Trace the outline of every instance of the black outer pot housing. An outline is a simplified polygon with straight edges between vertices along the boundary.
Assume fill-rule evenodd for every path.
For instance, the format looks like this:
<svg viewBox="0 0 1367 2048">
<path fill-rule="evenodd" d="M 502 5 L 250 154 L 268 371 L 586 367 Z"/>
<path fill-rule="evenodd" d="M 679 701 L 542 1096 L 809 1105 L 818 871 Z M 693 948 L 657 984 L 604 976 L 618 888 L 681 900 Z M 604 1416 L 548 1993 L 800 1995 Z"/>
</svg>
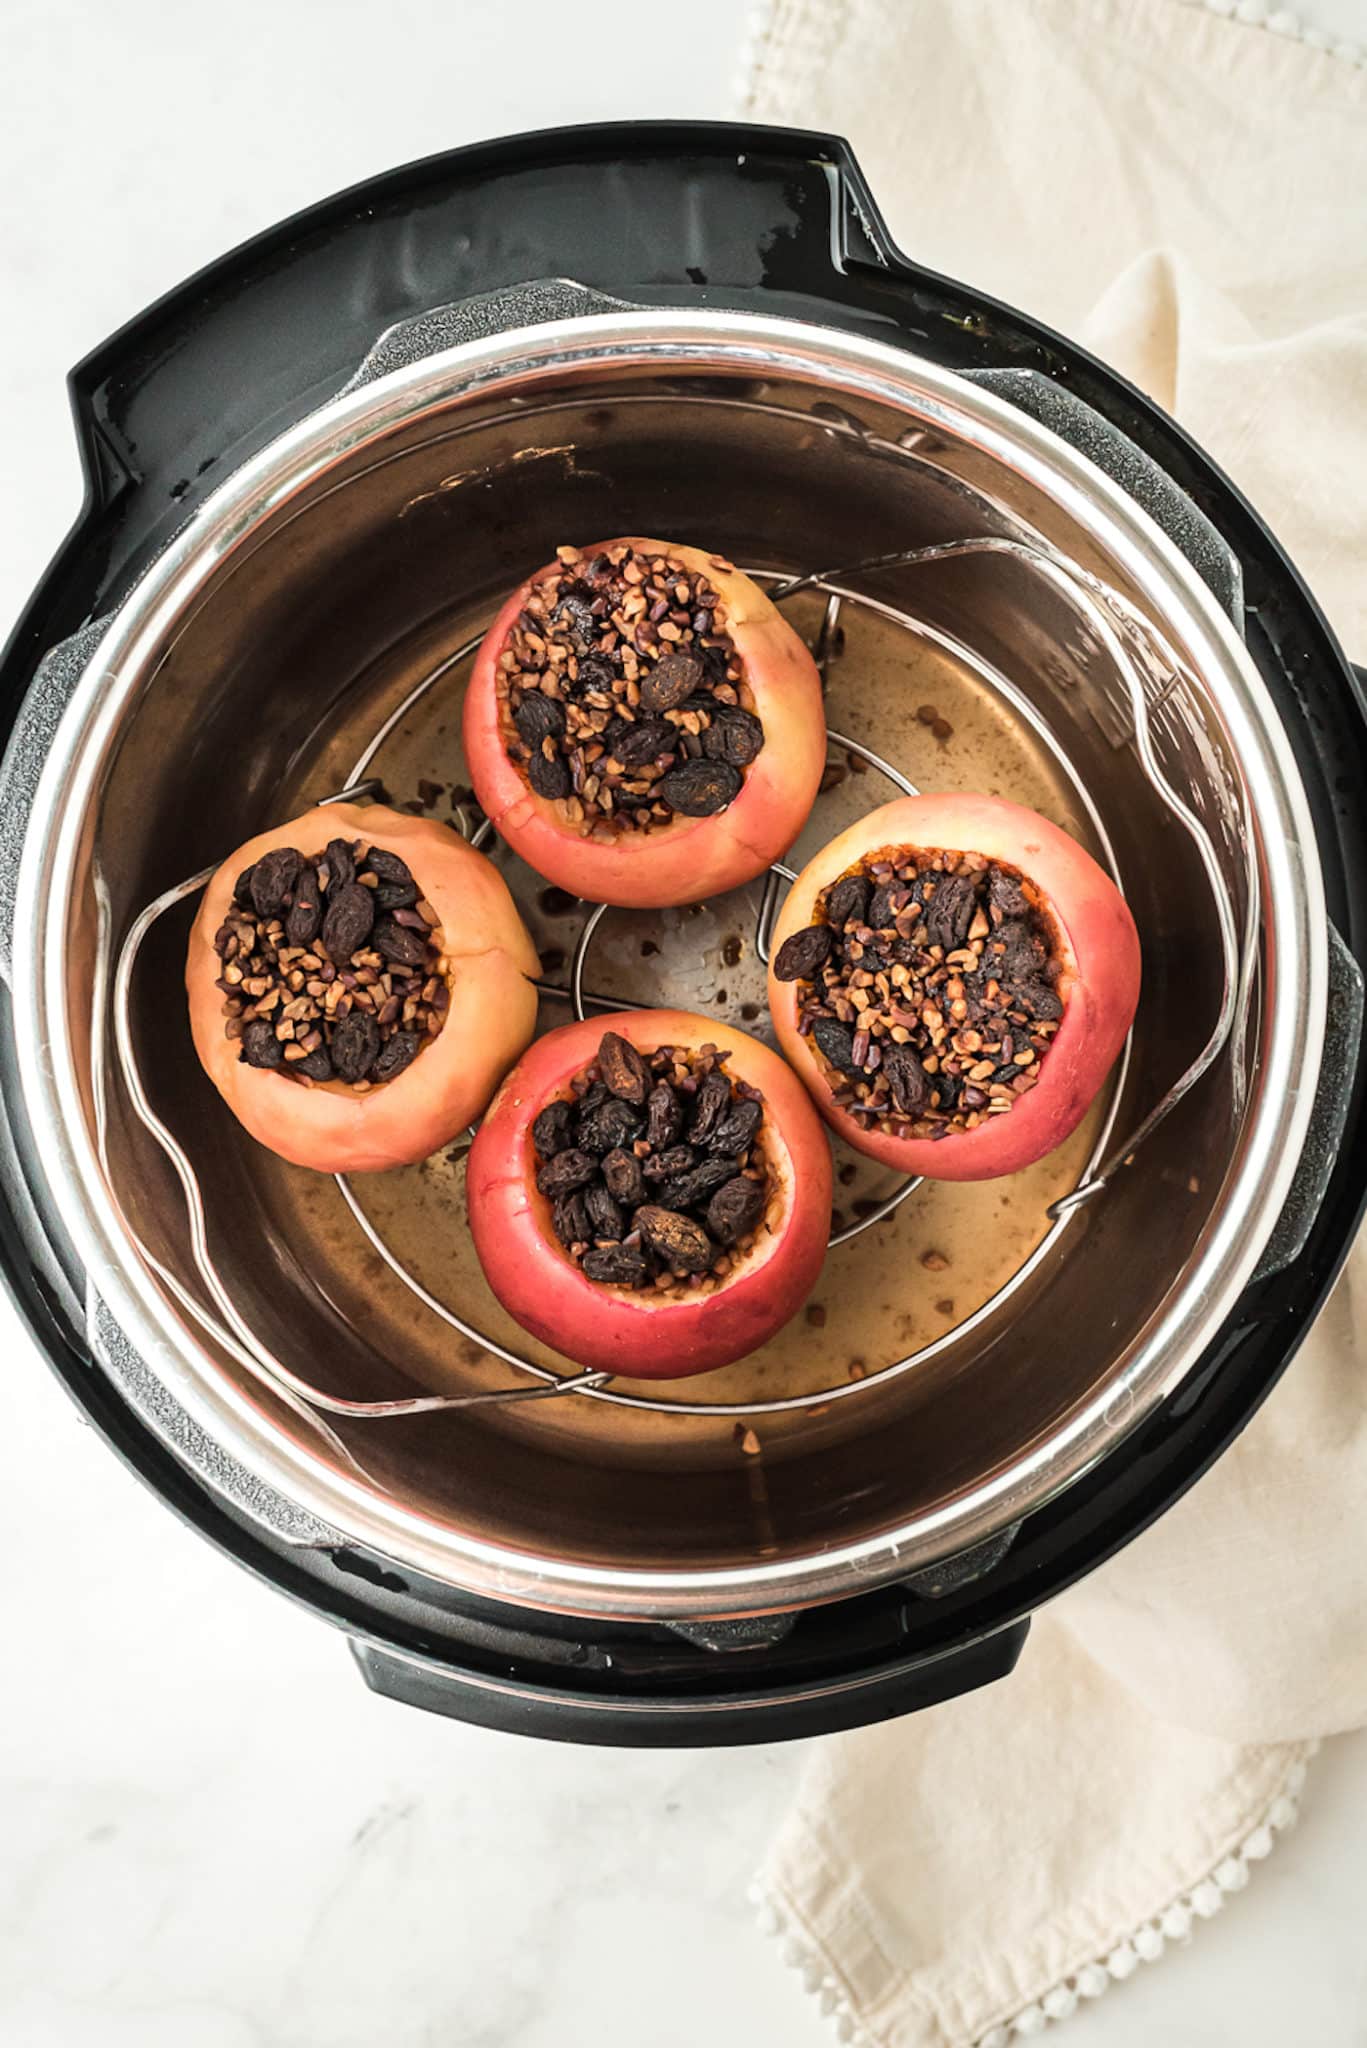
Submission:
<svg viewBox="0 0 1367 2048">
<path fill-rule="evenodd" d="M 1128 438 L 1161 474 L 1158 498 L 1197 507 L 1242 570 L 1242 631 L 1294 748 L 1313 812 L 1330 918 L 1341 937 L 1317 1122 L 1281 1243 L 1180 1392 L 1092 1473 L 1003 1539 L 899 1585 L 798 1614 L 684 1628 L 575 1621 L 462 1597 L 355 1550 L 296 1548 L 270 1535 L 202 1483 L 139 1419 L 93 1357 L 84 1327 L 80 1270 L 37 1172 L 17 1086 L 9 995 L 0 989 L 0 1258 L 8 1285 L 43 1350 L 90 1421 L 170 1506 L 248 1568 L 348 1632 L 367 1682 L 395 1698 L 488 1725 L 565 1739 L 649 1745 L 739 1742 L 827 1732 L 930 1705 L 1009 1672 L 1021 1651 L 1031 1610 L 1098 1565 L 1174 1502 L 1238 1433 L 1286 1366 L 1334 1280 L 1367 1196 L 1367 1150 L 1359 1046 L 1361 962 L 1367 958 L 1367 824 L 1352 799 L 1367 783 L 1367 723 L 1361 689 L 1299 577 L 1251 506 L 1171 420 L 1103 365 L 1032 320 L 912 263 L 893 246 L 846 144 L 829 136 L 735 125 L 626 125 L 548 131 L 430 158 L 339 195 L 243 246 L 139 316 L 72 373 L 72 402 L 87 483 L 84 507 L 0 660 L 0 740 L 7 736 L 44 652 L 119 601 L 148 561 L 231 469 L 337 390 L 391 323 L 534 278 L 561 276 L 647 306 L 713 305 L 813 321 L 906 347 L 963 373 L 1027 371 Z"/>
</svg>

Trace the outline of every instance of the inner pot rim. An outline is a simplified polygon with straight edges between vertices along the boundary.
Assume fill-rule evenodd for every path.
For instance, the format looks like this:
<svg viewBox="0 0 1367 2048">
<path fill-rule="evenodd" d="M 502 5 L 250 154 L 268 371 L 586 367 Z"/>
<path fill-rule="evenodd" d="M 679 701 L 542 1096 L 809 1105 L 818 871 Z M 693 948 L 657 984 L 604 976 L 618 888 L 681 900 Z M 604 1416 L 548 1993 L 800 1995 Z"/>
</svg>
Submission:
<svg viewBox="0 0 1367 2048">
<path fill-rule="evenodd" d="M 1205 584 L 1145 513 L 1090 462 L 1006 402 L 909 353 L 800 322 L 739 313 L 597 315 L 524 329 L 424 359 L 333 401 L 289 430 L 224 481 L 115 613 L 55 732 L 36 795 L 18 880 L 15 929 L 31 936 L 13 963 L 18 1064 L 41 1165 L 81 1260 L 122 1331 L 199 1427 L 260 1481 L 365 1547 L 449 1583 L 514 1603 L 640 1619 L 734 1613 L 847 1597 L 970 1546 L 1041 1505 L 1111 1450 L 1183 1380 L 1241 1294 L 1287 1196 L 1308 1128 L 1327 1011 L 1327 932 L 1313 828 L 1292 755 L 1251 658 Z M 515 378 L 527 386 L 576 370 L 635 367 L 783 377 L 884 404 L 985 451 L 1046 494 L 1159 605 L 1165 631 L 1217 700 L 1247 791 L 1273 948 L 1265 981 L 1259 1074 L 1217 1211 L 1173 1295 L 1091 1400 L 1040 1446 L 916 1523 L 823 1550 L 719 1570 L 636 1571 L 570 1563 L 470 1537 L 366 1489 L 301 1442 L 262 1425 L 259 1409 L 180 1315 L 132 1246 L 81 1106 L 64 964 L 84 832 L 129 704 L 209 580 L 268 520 L 346 456 L 411 419 Z"/>
</svg>

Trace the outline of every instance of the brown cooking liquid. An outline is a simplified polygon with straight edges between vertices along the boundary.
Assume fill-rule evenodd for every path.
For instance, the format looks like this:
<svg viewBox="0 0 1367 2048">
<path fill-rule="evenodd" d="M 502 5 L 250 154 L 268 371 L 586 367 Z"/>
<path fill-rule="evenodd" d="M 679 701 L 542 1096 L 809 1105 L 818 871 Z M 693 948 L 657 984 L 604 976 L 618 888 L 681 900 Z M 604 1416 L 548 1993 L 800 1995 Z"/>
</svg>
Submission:
<svg viewBox="0 0 1367 2048">
<path fill-rule="evenodd" d="M 802 1311 L 770 1344 L 733 1365 L 689 1381 L 617 1381 L 613 1390 L 668 1404 L 764 1402 L 819 1392 L 865 1377 L 952 1333 L 1008 1283 L 1048 1231 L 1047 1206 L 1078 1183 L 1098 1135 L 1105 1098 L 1063 1148 L 1025 1172 L 993 1183 L 923 1183 L 892 1216 L 831 1253 L 814 1293 L 815 1318 Z M 919 789 L 984 791 L 1035 807 L 1096 851 L 1095 841 L 1052 757 L 967 665 L 950 652 L 868 612 L 844 608 L 845 645 L 830 671 L 829 724 L 892 759 Z M 706 906 L 651 912 L 608 911 L 591 947 L 584 986 L 602 994 L 715 1014 L 719 1044 L 731 1025 L 768 1039 L 764 969 L 753 944 L 763 882 Z M 524 1377 L 426 1312 L 362 1241 L 332 1182 L 270 1162 L 283 1179 L 278 1193 L 338 1276 L 340 1300 L 362 1287 L 376 1337 L 422 1386 L 461 1393 L 526 1383 Z M 465 1224 L 464 1162 L 470 1139 L 465 1135 L 423 1165 L 353 1182 L 364 1210 L 397 1256 L 433 1295 L 498 1342 L 560 1372 L 568 1362 L 528 1338 L 498 1306 L 482 1277 Z M 682 1433 L 698 1454 L 745 1457 L 736 1416 L 698 1420 L 595 1400 L 569 1399 L 503 1408 L 498 1426 L 596 1443 L 598 1455 L 663 1455 Z M 425 800 L 431 816 L 452 818 L 451 786 L 468 784 L 459 742 L 459 695 L 469 664 L 415 707 L 372 764 L 396 802 Z M 429 627 L 368 683 L 354 714 L 335 729 L 296 792 L 301 804 L 317 789 L 342 783 L 365 736 L 469 626 L 463 621 Z M 563 982 L 582 915 L 496 842 L 492 849 L 555 980 Z M 788 863 L 796 869 L 836 832 L 899 792 L 878 771 L 856 769 L 832 746 L 832 782 Z M 836 1143 L 836 1204 L 847 1222 L 894 1190 L 897 1176 Z M 813 1427 L 858 1426 L 858 1398 L 753 1422 L 765 1452 Z M 804 597 L 785 607 L 801 631 L 814 639 L 823 601 Z M 545 999 L 539 1029 L 571 1021 L 567 1002 Z"/>
</svg>

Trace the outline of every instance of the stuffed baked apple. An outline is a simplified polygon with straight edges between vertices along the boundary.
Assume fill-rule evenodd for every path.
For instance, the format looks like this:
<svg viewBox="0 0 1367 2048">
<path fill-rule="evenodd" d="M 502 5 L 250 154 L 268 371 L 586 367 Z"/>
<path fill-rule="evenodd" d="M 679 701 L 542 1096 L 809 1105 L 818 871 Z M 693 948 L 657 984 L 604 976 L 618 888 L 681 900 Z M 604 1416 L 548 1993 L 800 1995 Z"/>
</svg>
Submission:
<svg viewBox="0 0 1367 2048">
<path fill-rule="evenodd" d="M 984 795 L 903 798 L 872 813 L 835 839 L 807 865 L 788 895 L 775 935 L 768 996 L 780 1044 L 832 1128 L 857 1149 L 907 1173 L 949 1180 L 985 1179 L 1018 1171 L 1053 1150 L 1075 1128 L 1102 1086 L 1126 1039 L 1140 995 L 1140 946 L 1131 913 L 1112 881 L 1073 838 L 1031 810 Z"/>
<path fill-rule="evenodd" d="M 648 907 L 696 901 L 748 882 L 776 860 L 800 833 L 821 782 L 826 748 L 820 677 L 808 648 L 757 585 L 723 558 L 699 549 L 639 538 L 566 548 L 507 599 L 477 656 L 465 703 L 464 743 L 475 795 L 498 831 L 535 870 L 575 895 L 617 905 Z"/>
<path fill-rule="evenodd" d="M 426 1158 L 481 1114 L 498 1082 L 529 1042 L 536 1022 L 538 958 L 507 888 L 493 865 L 445 825 L 374 806 L 339 804 L 316 809 L 250 841 L 210 879 L 191 933 L 186 971 L 192 1033 L 201 1064 L 236 1117 L 255 1138 L 294 1163 L 329 1172 L 377 1170 Z"/>
</svg>

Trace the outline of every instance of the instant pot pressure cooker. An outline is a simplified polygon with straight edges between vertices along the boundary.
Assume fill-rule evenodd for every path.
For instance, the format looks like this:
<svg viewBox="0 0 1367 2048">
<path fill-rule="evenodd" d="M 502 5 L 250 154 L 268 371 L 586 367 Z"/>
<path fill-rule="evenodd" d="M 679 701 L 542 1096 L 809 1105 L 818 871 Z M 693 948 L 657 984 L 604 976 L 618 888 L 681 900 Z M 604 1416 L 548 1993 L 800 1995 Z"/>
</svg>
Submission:
<svg viewBox="0 0 1367 2048">
<path fill-rule="evenodd" d="M 397 1699 L 512 1730 L 617 1743 L 738 1742 L 841 1728 L 940 1701 L 1011 1670 L 1037 1605 L 1092 1569 L 1174 1501 L 1236 1435 L 1291 1358 L 1345 1255 L 1367 1188 L 1359 1048 L 1367 925 L 1367 737 L 1360 689 L 1308 593 L 1257 514 L 1173 422 L 1068 340 L 901 255 L 842 142 L 770 128 L 635 125 L 534 135 L 434 158 L 341 195 L 244 246 L 138 317 L 73 375 L 87 500 L 5 653 L 1 895 L 5 1275 L 39 1342 L 86 1416 L 171 1507 L 247 1566 L 347 1632 L 366 1681 Z M 763 1032 L 764 959 L 786 880 L 826 838 L 901 789 L 993 790 L 1045 810 L 1115 874 L 1139 923 L 1146 982 L 1126 1056 L 1088 1122 L 1052 1157 L 1003 1183 L 915 1185 L 840 1153 L 832 1245 L 813 1306 L 759 1353 L 694 1381 L 633 1382 L 579 1370 L 518 1332 L 485 1288 L 467 1242 L 463 1142 L 418 1168 L 348 1180 L 289 1169 L 235 1126 L 195 1064 L 180 986 L 186 936 L 205 877 L 243 839 L 343 791 L 444 817 L 498 860 L 539 943 L 543 1026 L 662 1000 Z M 460 702 L 475 645 L 502 598 L 561 544 L 634 531 L 718 548 L 758 578 L 813 646 L 826 683 L 830 748 L 824 788 L 803 839 L 760 885 L 678 912 L 607 911 L 549 888 L 488 833 L 459 752 Z"/>
</svg>

